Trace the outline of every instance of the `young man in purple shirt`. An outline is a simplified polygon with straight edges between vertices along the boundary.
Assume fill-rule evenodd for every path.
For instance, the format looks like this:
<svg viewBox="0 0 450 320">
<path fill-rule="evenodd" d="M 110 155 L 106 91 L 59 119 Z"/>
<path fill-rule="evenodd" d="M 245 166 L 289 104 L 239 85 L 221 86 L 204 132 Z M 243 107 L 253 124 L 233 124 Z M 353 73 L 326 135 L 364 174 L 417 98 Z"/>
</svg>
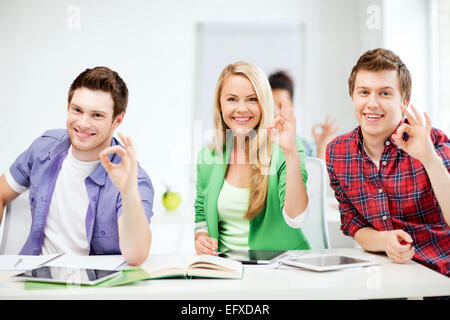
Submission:
<svg viewBox="0 0 450 320">
<path fill-rule="evenodd" d="M 97 67 L 83 71 L 75 80 L 70 87 L 68 98 L 68 115 L 65 129 L 48 130 L 33 142 L 30 147 L 18 157 L 7 172 L 0 177 L 0 222 L 2 217 L 4 207 L 21 193 L 28 189 L 31 208 L 32 224 L 29 236 L 20 254 L 31 255 L 50 254 L 60 252 L 83 255 L 122 254 L 128 263 L 138 266 L 147 258 L 151 243 L 151 232 L 149 224 L 151 219 L 154 192 L 150 178 L 137 163 L 135 150 L 129 137 L 124 136 L 119 133 L 123 146 L 113 137 L 113 133 L 123 120 L 128 100 L 128 90 L 125 83 L 117 73 L 105 67 Z"/>
</svg>

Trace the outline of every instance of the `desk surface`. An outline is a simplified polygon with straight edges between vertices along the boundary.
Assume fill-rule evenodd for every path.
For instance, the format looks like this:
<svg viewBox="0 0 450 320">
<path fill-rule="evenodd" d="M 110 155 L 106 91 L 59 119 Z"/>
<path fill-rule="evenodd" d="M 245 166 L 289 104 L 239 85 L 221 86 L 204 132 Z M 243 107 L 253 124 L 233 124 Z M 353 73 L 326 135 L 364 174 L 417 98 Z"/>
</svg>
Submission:
<svg viewBox="0 0 450 320">
<path fill-rule="evenodd" d="M 0 272 L 0 299 L 173 299 L 205 300 L 222 299 L 245 300 L 282 299 L 376 299 L 405 297 L 410 298 L 450 295 L 450 279 L 434 271 L 414 262 L 402 265 L 392 263 L 384 254 L 374 255 L 357 248 L 335 249 L 324 250 L 328 253 L 338 253 L 356 257 L 367 257 L 374 256 L 379 265 L 369 267 L 319 273 L 300 269 L 268 269 L 257 267 L 245 267 L 243 279 L 237 280 L 215 279 L 176 279 L 146 280 L 123 286 L 106 288 L 76 288 L 57 290 L 25 290 L 22 283 L 12 281 L 8 272 Z"/>
</svg>

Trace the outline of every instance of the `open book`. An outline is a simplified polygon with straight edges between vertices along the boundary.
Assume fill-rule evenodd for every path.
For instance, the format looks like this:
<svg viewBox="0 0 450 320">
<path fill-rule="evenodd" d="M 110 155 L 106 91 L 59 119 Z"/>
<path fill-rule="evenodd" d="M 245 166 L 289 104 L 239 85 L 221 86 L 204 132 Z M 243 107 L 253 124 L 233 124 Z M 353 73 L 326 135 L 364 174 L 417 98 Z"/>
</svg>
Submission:
<svg viewBox="0 0 450 320">
<path fill-rule="evenodd" d="M 175 256 L 150 256 L 145 263 L 141 265 L 142 269 L 149 274 L 149 279 L 173 277 L 180 277 L 190 278 L 195 277 L 218 278 L 223 278 L 238 279 L 242 278 L 242 274 L 243 270 L 241 262 L 231 260 L 215 256 L 207 255 L 183 255 L 179 255 Z"/>
</svg>

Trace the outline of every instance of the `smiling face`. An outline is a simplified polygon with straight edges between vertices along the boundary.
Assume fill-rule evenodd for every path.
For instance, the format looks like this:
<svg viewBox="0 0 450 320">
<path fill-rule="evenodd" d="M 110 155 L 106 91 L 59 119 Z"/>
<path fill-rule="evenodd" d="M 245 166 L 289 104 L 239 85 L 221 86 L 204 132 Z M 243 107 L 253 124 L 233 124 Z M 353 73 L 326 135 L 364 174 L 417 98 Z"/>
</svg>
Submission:
<svg viewBox="0 0 450 320">
<path fill-rule="evenodd" d="M 361 130 L 364 138 L 385 140 L 394 132 L 402 118 L 401 104 L 406 107 L 407 102 L 403 101 L 399 86 L 399 78 L 397 70 L 370 71 L 362 69 L 356 74 L 354 90 L 352 96 L 355 115 L 361 127 Z"/>
<path fill-rule="evenodd" d="M 227 77 L 224 81 L 220 96 L 220 106 L 223 120 L 228 127 L 233 130 L 234 135 L 247 135 L 251 130 L 256 128 L 260 122 L 262 114 L 257 95 L 250 81 L 245 76 L 234 74 Z"/>
<path fill-rule="evenodd" d="M 68 106 L 68 115 L 66 125 L 72 146 L 72 151 L 75 158 L 82 161 L 93 161 L 99 159 L 98 155 L 104 149 L 110 146 L 113 132 L 120 124 L 123 119 L 123 113 L 119 114 L 113 121 L 113 111 L 114 103 L 110 93 L 99 90 L 93 90 L 83 87 L 76 89 Z"/>
</svg>

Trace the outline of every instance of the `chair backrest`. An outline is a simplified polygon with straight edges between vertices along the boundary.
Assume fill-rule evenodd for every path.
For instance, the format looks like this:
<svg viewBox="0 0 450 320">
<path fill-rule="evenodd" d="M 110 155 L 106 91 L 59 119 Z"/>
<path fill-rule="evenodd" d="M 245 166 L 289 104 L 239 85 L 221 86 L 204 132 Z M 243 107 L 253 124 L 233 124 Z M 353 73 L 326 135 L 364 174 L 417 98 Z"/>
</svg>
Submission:
<svg viewBox="0 0 450 320">
<path fill-rule="evenodd" d="M 29 200 L 29 191 L 26 191 L 6 206 L 5 213 L 2 220 L 3 229 L 0 246 L 0 254 L 18 254 L 22 248 L 26 241 L 30 231 L 32 218 L 31 217 L 31 210 Z"/>
<path fill-rule="evenodd" d="M 306 157 L 306 169 L 308 173 L 307 188 L 309 200 L 309 212 L 305 224 L 302 229 L 306 237 L 310 243 L 312 249 L 326 249 L 330 248 L 328 229 L 326 217 L 326 191 L 327 175 L 325 163 L 321 159 L 313 157 Z"/>
</svg>

